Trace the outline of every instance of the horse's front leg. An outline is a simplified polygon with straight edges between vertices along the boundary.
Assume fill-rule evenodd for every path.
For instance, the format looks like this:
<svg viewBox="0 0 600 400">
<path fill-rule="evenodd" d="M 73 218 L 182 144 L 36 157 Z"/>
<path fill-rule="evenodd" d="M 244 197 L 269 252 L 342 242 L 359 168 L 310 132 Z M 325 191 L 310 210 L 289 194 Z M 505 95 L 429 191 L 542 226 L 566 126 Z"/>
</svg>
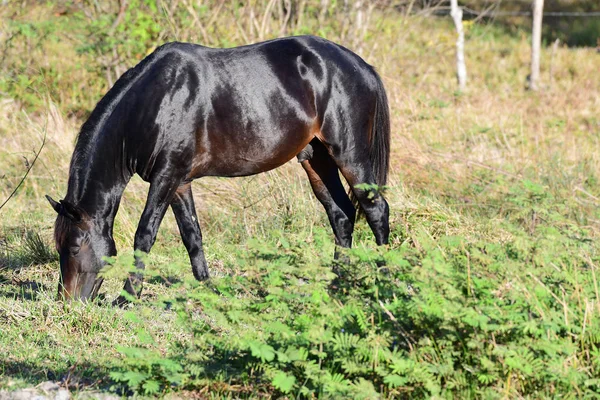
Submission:
<svg viewBox="0 0 600 400">
<path fill-rule="evenodd" d="M 171 206 L 177 222 L 182 239 L 189 255 L 193 273 L 195 278 L 201 281 L 209 278 L 209 274 L 202 246 L 202 236 L 196 213 L 191 186 L 191 183 L 186 183 L 178 188 L 171 203 Z"/>
<path fill-rule="evenodd" d="M 134 250 L 137 252 L 149 253 L 155 241 L 160 224 L 171 201 L 180 183 L 180 179 L 175 179 L 172 177 L 163 176 L 159 179 L 154 179 L 151 183 L 144 211 L 143 212 L 135 235 L 134 244 Z M 136 255 L 135 258 L 135 265 L 138 272 L 131 273 L 124 286 L 124 290 L 132 296 L 137 297 L 141 296 L 143 277 L 142 272 L 145 267 L 142 260 Z M 124 296 L 120 296 L 114 301 L 118 305 L 122 305 L 128 302 Z"/>
</svg>

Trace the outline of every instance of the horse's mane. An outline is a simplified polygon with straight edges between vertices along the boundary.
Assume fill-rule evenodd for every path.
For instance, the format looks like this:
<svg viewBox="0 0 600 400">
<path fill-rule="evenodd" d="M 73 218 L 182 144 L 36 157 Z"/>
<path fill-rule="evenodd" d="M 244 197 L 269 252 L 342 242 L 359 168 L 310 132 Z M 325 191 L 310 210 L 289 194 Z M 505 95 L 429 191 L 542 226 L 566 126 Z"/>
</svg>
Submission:
<svg viewBox="0 0 600 400">
<path fill-rule="evenodd" d="M 83 123 L 79 132 L 70 165 L 70 173 L 74 172 L 80 161 L 86 160 L 99 128 L 101 127 L 103 121 L 109 118 L 116 106 L 122 98 L 147 68 L 153 64 L 157 57 L 170 43 L 159 47 L 135 66 L 127 70 L 116 82 L 97 104 L 87 120 Z"/>
</svg>

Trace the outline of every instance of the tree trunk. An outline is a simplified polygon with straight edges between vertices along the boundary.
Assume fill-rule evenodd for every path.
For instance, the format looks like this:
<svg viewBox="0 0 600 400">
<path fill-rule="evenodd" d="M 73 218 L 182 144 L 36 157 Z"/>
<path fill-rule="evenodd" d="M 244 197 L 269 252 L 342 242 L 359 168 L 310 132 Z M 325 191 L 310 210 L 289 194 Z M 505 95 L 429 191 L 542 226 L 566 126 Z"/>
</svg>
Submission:
<svg viewBox="0 0 600 400">
<path fill-rule="evenodd" d="M 456 52 L 457 72 L 457 76 L 459 88 L 460 91 L 464 91 L 466 87 L 467 76 L 464 53 L 464 32 L 462 22 L 462 18 L 463 14 L 462 10 L 458 5 L 458 0 L 451 0 L 451 13 L 457 32 Z"/>
<path fill-rule="evenodd" d="M 539 86 L 540 66 L 540 57 L 541 39 L 542 21 L 544 0 L 534 0 L 533 7 L 533 22 L 532 41 L 531 64 L 531 70 L 529 82 L 529 88 L 532 90 L 537 90 Z"/>
</svg>

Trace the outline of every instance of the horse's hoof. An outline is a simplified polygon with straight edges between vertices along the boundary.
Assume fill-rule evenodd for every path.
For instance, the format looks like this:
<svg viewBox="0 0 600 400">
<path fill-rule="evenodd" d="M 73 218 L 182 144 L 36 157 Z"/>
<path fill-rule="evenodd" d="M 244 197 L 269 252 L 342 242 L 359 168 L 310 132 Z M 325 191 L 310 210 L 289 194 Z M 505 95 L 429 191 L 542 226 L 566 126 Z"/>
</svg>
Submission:
<svg viewBox="0 0 600 400">
<path fill-rule="evenodd" d="M 205 270 L 198 271 L 194 270 L 194 276 L 196 280 L 202 282 L 207 281 L 211 278 L 207 269 L 203 269 Z"/>
</svg>

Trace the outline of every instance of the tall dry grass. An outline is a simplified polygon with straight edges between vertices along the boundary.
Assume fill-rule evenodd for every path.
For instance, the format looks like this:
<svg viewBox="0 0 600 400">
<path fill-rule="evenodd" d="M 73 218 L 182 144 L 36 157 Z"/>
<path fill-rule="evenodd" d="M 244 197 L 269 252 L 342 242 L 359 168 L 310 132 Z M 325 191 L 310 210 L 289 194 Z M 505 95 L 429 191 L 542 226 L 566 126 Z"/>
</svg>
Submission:
<svg viewBox="0 0 600 400">
<path fill-rule="evenodd" d="M 513 305 L 521 303 L 533 324 L 545 328 L 538 319 L 558 305 L 567 325 L 577 320 L 591 331 L 599 303 L 597 284 L 581 283 L 597 270 L 597 245 L 575 247 L 578 231 L 564 228 L 562 243 L 552 246 L 553 233 L 534 235 L 535 214 L 512 200 L 529 195 L 518 191 L 524 182 L 534 182 L 552 200 L 538 203 L 560 208 L 561 218 L 541 227 L 550 230 L 568 223 L 586 230 L 583 240 L 597 239 L 600 228 L 600 179 L 598 141 L 600 130 L 600 56 L 592 49 L 544 48 L 542 54 L 542 89 L 535 94 L 524 90 L 529 66 L 529 40 L 526 34 L 509 33 L 493 25 L 467 24 L 466 58 L 469 77 L 467 91 L 457 94 L 454 73 L 454 30 L 451 21 L 373 8 L 361 17 L 365 24 L 357 30 L 357 10 L 306 14 L 317 16 L 299 20 L 279 13 L 276 0 L 248 2 L 236 9 L 227 1 L 201 12 L 198 1 L 160 2 L 171 7 L 156 14 L 160 27 L 155 44 L 176 39 L 215 45 L 239 45 L 290 33 L 318 33 L 357 51 L 381 73 L 388 93 L 392 120 L 392 155 L 388 198 L 391 208 L 391 249 L 416 248 L 414 275 L 428 278 L 434 288 L 460 284 L 429 264 L 439 261 L 429 253 L 438 250 L 452 259 L 453 245 L 443 244 L 440 237 L 455 235 L 469 245 L 464 266 L 492 292 L 467 296 L 476 314 L 495 297 Z M 68 370 L 65 385 L 82 388 L 101 384 L 76 380 L 89 374 L 87 362 L 123 361 L 115 347 L 136 344 L 136 330 L 145 325 L 161 354 L 168 355 L 173 346 L 190 340 L 190 332 L 176 323 L 173 313 L 140 308 L 141 325 L 126 319 L 123 311 L 93 304 L 62 304 L 54 302 L 59 262 L 50 260 L 35 233 L 51 248 L 54 213 L 44 198 L 45 193 L 61 199 L 66 191 L 68 168 L 77 133 L 85 115 L 121 72 L 153 49 L 152 45 L 139 54 L 129 54 L 121 48 L 97 58 L 78 50 L 80 39 L 69 30 L 53 34 L 58 40 L 36 40 L 17 35 L 4 50 L 0 44 L 0 87 L 11 88 L 0 93 L 0 202 L 15 189 L 45 135 L 47 144 L 20 190 L 0 211 L 0 320 L 9 339 L 1 343 L 15 362 L 0 370 L 0 386 L 15 373 L 30 383 L 48 370 Z M 291 242 L 310 241 L 318 227 L 329 229 L 324 211 L 312 194 L 303 170 L 293 160 L 275 171 L 247 178 L 203 178 L 192 184 L 212 276 L 234 273 L 250 238 L 276 244 L 282 231 Z M 149 269 L 166 277 L 192 276 L 172 213 L 168 212 L 149 260 Z M 136 224 L 144 206 L 147 184 L 135 176 L 126 190 L 116 222 L 115 236 L 120 253 L 131 252 Z M 0 43 L 7 44 L 12 23 L 64 23 L 52 4 L 36 3 L 0 8 Z M 564 358 L 561 370 L 589 367 L 592 357 L 584 334 L 572 338 L 579 350 Z M 495 383 L 498 395 L 517 398 L 528 381 L 510 373 L 507 380 Z M 144 298 L 177 297 L 181 289 L 171 289 L 165 280 L 145 283 Z M 90 5 L 89 22 L 108 14 L 116 17 L 116 2 L 72 3 Z M 572 276 L 576 283 L 561 290 L 551 286 L 556 278 L 544 269 Z M 368 226 L 359 223 L 354 242 L 374 247 Z M 101 294 L 117 295 L 123 282 L 115 279 L 105 281 Z M 9 71 L 29 82 L 29 86 L 2 86 Z M 503 263 L 503 255 L 521 244 L 520 253 Z M 547 256 L 549 263 L 532 261 L 530 257 Z M 557 303 L 543 300 L 549 291 Z M 35 246 L 38 259 L 28 256 Z M 513 341 L 524 348 L 531 342 Z M 305 4 L 318 4 L 322 1 L 306 0 Z M 565 256 L 575 259 L 563 265 Z"/>
<path fill-rule="evenodd" d="M 454 34 L 450 19 L 411 17 L 388 10 L 384 12 L 374 7 L 365 8 L 359 27 L 357 11 L 319 14 L 316 20 L 295 20 L 276 8 L 280 3 L 274 1 L 234 8 L 225 3 L 200 13 L 195 2 L 182 1 L 165 8 L 160 15 L 162 29 L 156 41 L 181 40 L 205 43 L 238 45 L 291 33 L 320 33 L 357 51 L 380 72 L 387 88 L 392 118 L 392 156 L 389 197 L 393 212 L 393 223 L 404 223 L 402 217 L 432 207 L 459 220 L 468 218 L 475 202 L 486 201 L 469 197 L 467 189 L 476 182 L 486 186 L 499 177 L 509 180 L 536 179 L 571 192 L 574 199 L 589 216 L 588 222 L 595 231 L 600 227 L 593 210 L 598 205 L 600 194 L 598 184 L 589 184 L 600 175 L 598 145 L 600 97 L 599 58 L 592 49 L 544 49 L 542 53 L 542 89 L 538 94 L 524 91 L 529 59 L 529 39 L 525 36 L 508 35 L 494 25 L 468 25 L 466 54 L 469 77 L 467 92 L 457 94 L 454 73 Z M 85 59 L 66 39 L 62 41 L 31 47 L 31 54 L 7 53 L 12 57 L 30 57 L 33 69 L 51 65 L 66 74 L 76 71 L 81 94 L 50 99 L 41 92 L 45 107 L 28 112 L 17 100 L 4 97 L 0 103 L 0 167 L 4 175 L 0 188 L 0 198 L 6 197 L 22 175 L 27 161 L 45 133 L 48 140 L 36 165 L 21 190 L 1 211 L 3 229 L 25 225 L 35 226 L 49 239 L 54 215 L 42 196 L 47 193 L 58 199 L 65 193 L 69 159 L 81 121 L 80 115 L 67 113 L 73 103 L 85 104 L 86 80 L 91 75 L 80 64 Z M 240 240 L 260 233 L 274 223 L 292 230 L 326 223 L 323 211 L 312 195 L 301 168 L 292 160 L 282 168 L 260 176 L 236 179 L 205 178 L 194 183 L 195 199 L 205 235 L 209 237 L 227 231 L 226 237 Z M 116 224 L 115 236 L 120 249 L 130 248 L 147 189 L 146 184 L 136 177 L 128 187 Z M 43 5 L 35 5 L 20 16 L 21 20 L 44 18 Z M 175 237 L 178 231 L 173 218 L 168 215 L 162 229 Z M 178 7 L 190 9 L 191 20 L 178 19 Z M 128 66 L 120 59 L 111 69 L 112 75 Z M 98 90 L 98 81 L 89 79 L 97 99 L 106 88 Z M 495 185 L 496 196 L 509 196 Z M 105 87 L 115 77 L 104 80 Z"/>
</svg>

